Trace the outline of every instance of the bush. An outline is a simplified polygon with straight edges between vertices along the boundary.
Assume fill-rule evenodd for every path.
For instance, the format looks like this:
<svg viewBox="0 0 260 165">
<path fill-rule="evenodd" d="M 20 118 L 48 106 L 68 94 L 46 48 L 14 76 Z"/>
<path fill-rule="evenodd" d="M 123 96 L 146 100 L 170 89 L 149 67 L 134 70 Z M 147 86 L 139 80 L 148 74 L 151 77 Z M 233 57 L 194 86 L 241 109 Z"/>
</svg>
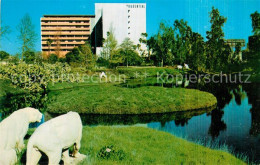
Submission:
<svg viewBox="0 0 260 165">
<path fill-rule="evenodd" d="M 55 54 L 51 54 L 48 59 L 49 63 L 54 64 L 58 61 L 58 56 Z"/>
<path fill-rule="evenodd" d="M 123 160 L 126 156 L 125 152 L 123 150 L 119 150 L 112 145 L 108 145 L 110 146 L 105 146 L 101 148 L 97 155 L 97 156 L 99 159 L 114 160 Z"/>
<path fill-rule="evenodd" d="M 60 76 L 65 73 L 70 73 L 71 70 L 68 64 L 58 63 L 54 64 L 56 65 L 43 63 L 42 65 L 21 63 L 17 65 L 10 64 L 6 65 L 1 65 L 0 70 L 0 78 L 9 79 L 11 80 L 13 84 L 22 88 L 37 92 L 42 90 L 46 90 L 47 86 L 50 81 L 58 82 L 63 80 L 60 79 Z"/>
<path fill-rule="evenodd" d="M 25 62 L 28 64 L 33 64 L 36 58 L 36 56 L 34 52 L 31 51 L 27 51 L 25 52 L 23 57 Z"/>
<path fill-rule="evenodd" d="M 9 55 L 10 56 L 7 52 L 3 51 L 0 51 L 0 60 L 8 59 Z"/>
<path fill-rule="evenodd" d="M 109 60 L 108 60 L 104 58 L 100 57 L 99 59 L 98 57 L 97 64 L 99 67 L 108 67 L 109 65 Z"/>
</svg>

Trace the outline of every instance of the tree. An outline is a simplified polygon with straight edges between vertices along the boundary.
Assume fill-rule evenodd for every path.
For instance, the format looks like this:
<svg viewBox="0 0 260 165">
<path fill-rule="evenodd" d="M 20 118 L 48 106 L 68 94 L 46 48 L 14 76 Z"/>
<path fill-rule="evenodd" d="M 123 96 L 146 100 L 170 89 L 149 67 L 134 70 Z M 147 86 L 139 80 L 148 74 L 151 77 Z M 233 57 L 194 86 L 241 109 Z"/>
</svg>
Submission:
<svg viewBox="0 0 260 165">
<path fill-rule="evenodd" d="M 114 57 L 112 56 L 115 55 L 117 51 L 117 40 L 115 38 L 114 33 L 112 28 L 111 27 L 109 32 L 107 32 L 107 38 L 104 40 L 103 45 L 103 50 L 102 52 L 103 58 L 107 59 L 111 59 L 110 60 Z"/>
<path fill-rule="evenodd" d="M 241 53 L 241 49 L 242 47 L 241 43 L 237 43 L 235 47 L 235 52 L 234 53 L 235 57 L 233 58 L 240 60 L 238 61 L 242 61 Z"/>
<path fill-rule="evenodd" d="M 138 50 L 141 57 L 143 57 L 147 55 L 146 51 L 148 50 L 144 50 L 142 49 L 142 45 L 145 45 L 147 48 L 148 49 L 147 40 L 148 34 L 147 33 L 143 33 L 142 32 L 141 37 L 139 40 L 139 44 L 137 44 L 137 50 Z"/>
<path fill-rule="evenodd" d="M 70 52 L 66 54 L 66 62 L 70 63 L 68 64 L 77 63 L 78 64 L 82 62 L 83 59 L 81 59 L 78 47 L 76 47 L 71 50 L 73 51 L 70 51 Z"/>
<path fill-rule="evenodd" d="M 163 66 L 164 64 L 168 65 L 172 65 L 174 57 L 172 53 L 173 44 L 175 40 L 174 36 L 174 32 L 173 28 L 166 25 L 162 22 L 160 25 L 158 33 L 154 36 L 150 38 L 147 42 L 149 46 L 149 49 L 152 49 L 153 52 L 153 56 L 152 54 L 155 63 L 157 64 L 162 63 L 159 65 Z"/>
<path fill-rule="evenodd" d="M 86 44 L 79 46 L 79 52 L 81 57 L 83 61 L 82 61 L 84 65 L 86 65 L 88 67 L 92 67 L 94 65 L 95 59 L 91 49 L 91 45 L 87 42 Z"/>
<path fill-rule="evenodd" d="M 49 59 L 48 57 L 48 62 L 52 64 L 55 64 L 58 60 L 58 58 L 56 54 L 50 54 Z"/>
<path fill-rule="evenodd" d="M 205 49 L 205 43 L 203 37 L 198 33 L 196 33 L 192 32 L 192 35 L 190 40 L 191 44 L 191 51 L 190 55 L 187 56 L 185 63 L 189 64 L 189 67 L 195 70 L 196 71 L 200 71 L 204 69 L 205 67 L 206 60 Z"/>
<path fill-rule="evenodd" d="M 192 38 L 192 34 L 193 34 L 190 26 L 188 26 L 188 23 L 182 19 L 180 20 L 175 20 L 174 25 L 175 40 L 174 44 L 173 53 L 175 57 L 174 60 L 175 64 L 179 64 L 181 65 L 185 62 L 187 57 L 191 55 L 191 50 L 192 44 L 191 42 Z"/>
<path fill-rule="evenodd" d="M 129 65 L 140 65 L 142 61 L 141 57 L 138 54 L 135 50 L 135 46 L 133 42 L 129 39 L 131 38 L 125 38 L 125 39 L 120 46 L 120 50 L 119 51 L 120 57 L 122 57 L 122 61 L 124 65 L 125 64 L 128 68 Z"/>
<path fill-rule="evenodd" d="M 250 15 L 251 17 L 252 22 L 252 26 L 254 34 L 255 35 L 260 35 L 260 13 L 258 13 L 257 11 L 255 12 Z"/>
<path fill-rule="evenodd" d="M 19 24 L 17 25 L 17 29 L 19 33 L 18 39 L 20 40 L 22 47 L 21 45 L 22 53 L 22 61 L 25 52 L 32 51 L 34 49 L 36 38 L 37 37 L 36 34 L 34 25 L 32 23 L 31 18 L 27 13 L 21 20 Z"/>
<path fill-rule="evenodd" d="M 23 60 L 28 64 L 32 64 L 35 63 L 36 56 L 34 52 L 32 51 L 27 51 L 25 52 L 24 53 L 23 59 L 24 58 Z"/>
<path fill-rule="evenodd" d="M 78 47 L 72 48 L 74 49 L 70 52 L 66 54 L 66 62 L 68 62 L 70 64 L 78 64 L 86 66 L 91 66 L 95 60 L 93 54 L 91 50 L 91 48 L 90 44 L 86 43 L 87 44 L 81 45 Z"/>
<path fill-rule="evenodd" d="M 123 53 L 124 51 L 124 56 L 126 60 L 127 66 L 128 68 L 128 62 L 130 53 L 129 52 L 134 49 L 134 45 L 132 41 L 131 42 L 130 38 L 125 38 L 125 39 L 120 46 L 122 51 Z"/>
<path fill-rule="evenodd" d="M 2 26 L 2 27 L 0 26 L 0 41 L 1 41 L 1 39 L 6 36 L 6 34 L 9 34 L 12 31 L 10 30 L 9 26 Z M 1 48 L 1 42 L 0 42 L 0 48 Z M 0 23 L 2 22 L 0 21 Z M 1 24 L 0 25 L 1 25 Z"/>
<path fill-rule="evenodd" d="M 56 47 L 55 48 L 55 54 L 59 57 L 61 57 L 61 52 L 60 54 L 61 50 L 61 41 L 60 43 L 61 30 L 62 29 L 58 28 L 56 33 L 55 36 Z"/>
<path fill-rule="evenodd" d="M 9 26 L 3 26 L 1 27 L 0 25 L 0 39 L 5 35 L 11 32 Z"/>
<path fill-rule="evenodd" d="M 254 34 L 254 35 L 249 37 L 248 50 L 249 51 L 245 52 L 244 51 L 243 58 L 245 58 L 247 62 L 247 66 L 251 67 L 254 71 L 255 73 L 259 73 L 260 71 L 260 66 L 259 68 L 260 62 L 260 46 L 259 48 L 260 40 L 260 15 L 256 10 L 256 12 L 251 14 L 252 26 Z"/>
<path fill-rule="evenodd" d="M 227 19 L 225 17 L 221 16 L 218 10 L 213 7 L 212 8 L 212 12 L 211 10 L 210 15 L 211 21 L 210 19 L 211 27 L 210 31 L 208 31 L 206 32 L 207 36 L 206 35 L 207 40 L 206 44 L 207 62 L 207 68 L 212 71 L 213 70 L 217 70 L 219 71 L 226 65 L 229 54 L 226 54 L 225 47 L 226 49 L 224 38 L 224 33 L 222 29 L 222 28 Z"/>
<path fill-rule="evenodd" d="M 49 38 L 47 39 L 48 51 L 49 49 L 48 56 L 50 56 L 51 48 L 51 44 L 52 46 L 53 40 Z"/>
<path fill-rule="evenodd" d="M 6 52 L 4 51 L 0 51 L 0 61 L 4 60 L 9 58 L 10 55 Z"/>
</svg>

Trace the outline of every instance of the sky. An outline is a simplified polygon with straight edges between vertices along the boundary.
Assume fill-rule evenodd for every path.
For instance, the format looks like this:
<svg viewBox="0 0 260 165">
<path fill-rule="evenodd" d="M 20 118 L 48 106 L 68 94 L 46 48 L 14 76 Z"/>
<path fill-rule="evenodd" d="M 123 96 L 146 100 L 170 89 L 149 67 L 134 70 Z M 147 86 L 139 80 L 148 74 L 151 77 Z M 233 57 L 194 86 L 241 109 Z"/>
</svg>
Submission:
<svg viewBox="0 0 260 165">
<path fill-rule="evenodd" d="M 11 33 L 1 40 L 1 49 L 11 54 L 19 53 L 21 46 L 17 37 L 19 34 L 16 28 L 22 17 L 27 13 L 31 16 L 33 24 L 35 25 L 35 30 L 37 34 L 37 40 L 35 48 L 36 51 L 40 51 L 41 47 L 40 34 L 40 19 L 43 15 L 50 14 L 75 14 L 87 15 L 89 14 L 94 15 L 95 11 L 94 6 L 95 3 L 137 3 L 139 2 L 147 4 L 147 32 L 149 36 L 155 35 L 158 30 L 159 24 L 162 20 L 167 22 L 169 25 L 173 25 L 173 22 L 177 19 L 183 19 L 188 22 L 194 32 L 199 32 L 204 38 L 206 35 L 206 31 L 210 30 L 209 13 L 213 6 L 219 9 L 221 15 L 227 17 L 227 21 L 223 29 L 224 30 L 226 39 L 244 39 L 248 42 L 248 36 L 252 35 L 252 31 L 250 15 L 252 13 L 260 10 L 260 0 L 0 0 L 1 4 L 1 24 L 9 26 L 11 29 Z"/>
</svg>

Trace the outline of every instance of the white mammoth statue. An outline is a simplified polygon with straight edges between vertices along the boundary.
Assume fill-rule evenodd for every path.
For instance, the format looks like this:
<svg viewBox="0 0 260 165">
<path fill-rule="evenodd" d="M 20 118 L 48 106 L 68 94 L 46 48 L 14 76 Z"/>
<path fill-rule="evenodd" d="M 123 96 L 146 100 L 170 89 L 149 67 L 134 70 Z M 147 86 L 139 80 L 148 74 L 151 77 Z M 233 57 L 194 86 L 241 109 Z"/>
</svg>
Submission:
<svg viewBox="0 0 260 165">
<path fill-rule="evenodd" d="M 24 142 L 24 138 L 28 130 L 30 122 L 31 123 L 36 122 L 40 122 L 42 118 L 42 115 L 39 110 L 33 108 L 27 107 L 29 108 L 24 108 L 16 111 L 14 112 L 0 123 L 0 154 L 0 162 L 8 162 L 7 165 L 11 164 L 15 164 L 16 160 L 17 159 L 15 150 L 17 149 L 19 152 L 25 147 Z M 8 156 L 3 156 L 3 155 L 7 155 Z"/>
<path fill-rule="evenodd" d="M 179 70 L 183 68 L 181 65 L 177 65 L 177 69 L 179 69 Z"/>
<path fill-rule="evenodd" d="M 63 154 L 65 153 L 68 154 L 68 148 L 74 145 L 74 150 L 73 155 L 75 158 L 80 157 L 82 158 L 82 155 L 78 152 L 80 148 L 80 143 L 82 135 L 82 124 L 81 119 L 78 113 L 74 112 L 69 112 L 69 113 L 59 116 L 48 121 L 37 128 L 30 138 L 27 147 L 26 161 L 26 165 L 36 165 L 41 157 L 41 152 L 45 153 L 48 157 L 50 165 L 58 165 L 61 159 L 62 150 L 66 150 Z M 69 155 L 63 157 L 67 159 Z"/>
<path fill-rule="evenodd" d="M 0 165 L 14 165 L 17 161 L 17 157 L 15 149 L 10 149 L 8 150 L 0 150 Z"/>
</svg>

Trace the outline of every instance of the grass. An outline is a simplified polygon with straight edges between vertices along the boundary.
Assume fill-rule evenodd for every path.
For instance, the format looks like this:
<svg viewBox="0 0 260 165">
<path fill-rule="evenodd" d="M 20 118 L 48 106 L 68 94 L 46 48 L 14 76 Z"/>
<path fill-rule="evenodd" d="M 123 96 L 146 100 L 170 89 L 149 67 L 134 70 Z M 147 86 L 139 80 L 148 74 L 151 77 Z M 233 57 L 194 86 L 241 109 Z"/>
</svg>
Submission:
<svg viewBox="0 0 260 165">
<path fill-rule="evenodd" d="M 127 67 L 120 67 L 116 69 L 120 74 L 124 74 L 129 77 L 132 78 L 136 78 L 137 74 L 141 77 L 143 76 L 148 77 L 156 77 L 158 73 L 159 75 L 163 73 L 167 74 L 176 75 L 182 73 L 182 74 L 186 72 L 184 71 L 175 69 L 172 67 Z"/>
<path fill-rule="evenodd" d="M 61 90 L 65 89 L 69 89 L 77 87 L 91 86 L 105 84 L 119 84 L 120 82 L 124 82 L 125 77 L 117 75 L 111 74 L 112 73 L 107 73 L 107 78 L 104 78 L 100 79 L 98 75 L 99 74 L 87 75 L 81 75 L 82 81 L 78 82 L 66 82 L 68 81 L 60 82 L 53 82 L 55 83 L 50 82 L 48 85 L 47 90 L 50 91 Z"/>
<path fill-rule="evenodd" d="M 8 94 L 13 95 L 21 94 L 26 92 L 26 91 L 20 88 L 13 85 L 12 84 L 10 80 L 8 80 L 0 79 L 0 97 L 2 97 L 8 95 Z"/>
<path fill-rule="evenodd" d="M 47 111 L 51 113 L 65 113 L 71 111 L 75 111 L 79 113 L 92 114 L 137 114 L 160 113 L 194 110 L 198 109 L 207 108 L 214 106 L 217 102 L 216 98 L 212 94 L 193 89 L 175 88 L 152 87 L 128 88 L 119 87 L 107 84 L 103 84 L 105 85 L 88 86 L 59 91 L 54 91 L 50 92 L 48 96 L 50 101 L 47 107 Z"/>
<path fill-rule="evenodd" d="M 151 129 L 140 127 L 108 127 L 100 126 L 91 128 L 89 127 L 85 127 L 83 133 L 83 137 L 81 143 L 82 145 L 81 152 L 89 157 L 83 164 L 245 164 L 244 162 L 236 158 L 230 154 L 226 152 L 215 150 L 208 148 L 202 146 L 185 140 L 172 135 L 168 133 L 157 131 Z M 126 154 L 123 160 L 114 160 L 98 159 L 97 154 L 102 147 L 112 145 Z"/>
<path fill-rule="evenodd" d="M 246 163 L 225 151 L 221 151 L 222 148 L 211 149 L 175 136 L 167 133 L 147 128 L 134 126 L 130 127 L 123 127 L 99 126 L 97 127 L 84 127 L 82 136 L 80 153 L 87 155 L 87 159 L 82 162 L 82 165 L 89 164 L 137 164 L 204 164 L 235 164 L 237 165 Z M 118 151 L 110 155 L 120 153 L 120 156 L 100 157 L 98 155 L 102 149 L 107 146 L 113 146 Z M 23 157 L 21 162 L 16 164 L 21 164 L 25 162 L 25 155 L 26 151 L 24 149 L 23 154 L 19 154 L 19 160 Z M 48 159 L 45 158 L 43 160 L 45 164 Z M 29 134 L 33 133 L 32 129 Z"/>
</svg>

